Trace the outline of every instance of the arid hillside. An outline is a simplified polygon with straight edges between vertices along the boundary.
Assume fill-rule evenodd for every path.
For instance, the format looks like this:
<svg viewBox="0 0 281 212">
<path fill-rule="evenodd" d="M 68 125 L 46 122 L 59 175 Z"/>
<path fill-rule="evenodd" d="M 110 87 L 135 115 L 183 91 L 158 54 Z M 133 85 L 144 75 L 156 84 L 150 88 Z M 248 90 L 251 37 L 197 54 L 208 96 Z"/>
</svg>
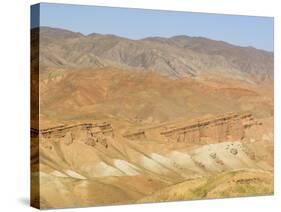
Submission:
<svg viewBox="0 0 281 212">
<path fill-rule="evenodd" d="M 273 114 L 272 108 L 273 100 L 271 94 L 272 91 L 271 86 L 258 86 L 232 80 L 225 81 L 197 80 L 188 77 L 180 79 L 171 79 L 149 71 L 144 72 L 135 70 L 122 70 L 117 68 L 107 67 L 107 68 L 79 70 L 50 70 L 41 75 L 40 84 L 40 101 L 41 115 L 45 118 L 41 121 L 56 119 L 59 121 L 76 120 L 91 120 L 111 118 L 121 119 L 136 124 L 143 124 L 158 123 L 166 121 L 170 121 L 181 118 L 191 118 L 212 114 L 220 114 L 226 112 L 250 111 L 258 117 L 267 117 Z"/>
<path fill-rule="evenodd" d="M 235 118 L 225 125 L 235 127 L 236 131 L 223 140 L 217 140 L 213 135 L 217 133 L 223 134 L 224 127 L 215 124 L 217 117 L 213 117 L 214 124 L 211 123 L 209 130 L 202 134 L 202 137 L 197 137 L 192 132 L 193 140 L 165 139 L 161 134 L 164 126 L 149 127 L 145 137 L 126 137 L 125 127 L 115 120 L 90 124 L 65 125 L 47 129 L 40 130 L 39 134 L 34 129 L 32 138 L 35 143 L 38 135 L 40 136 L 40 144 L 39 151 L 34 151 L 32 155 L 32 169 L 36 170 L 38 163 L 36 159 L 39 153 L 39 171 L 33 172 L 34 183 L 40 179 L 40 203 L 42 208 L 86 206 L 95 205 L 179 200 L 258 195 L 267 195 L 273 193 L 273 150 L 272 119 L 264 119 L 261 124 L 255 120 L 248 121 Z M 181 126 L 181 123 L 173 123 L 174 126 Z M 31 201 L 39 201 L 35 199 Z"/>
</svg>

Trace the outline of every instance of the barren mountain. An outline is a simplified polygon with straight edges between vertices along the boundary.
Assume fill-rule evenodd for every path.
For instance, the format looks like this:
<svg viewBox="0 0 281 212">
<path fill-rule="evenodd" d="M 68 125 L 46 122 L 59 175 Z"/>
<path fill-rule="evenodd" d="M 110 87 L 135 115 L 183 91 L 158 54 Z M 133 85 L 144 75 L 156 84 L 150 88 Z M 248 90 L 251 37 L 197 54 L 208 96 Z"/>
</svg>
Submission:
<svg viewBox="0 0 281 212">
<path fill-rule="evenodd" d="M 117 66 L 123 68 L 135 68 L 143 70 L 152 70 L 163 75 L 172 78 L 178 78 L 186 76 L 198 77 L 209 76 L 220 74 L 232 78 L 241 78 L 252 81 L 259 82 L 266 80 L 272 80 L 273 74 L 273 53 L 260 50 L 250 47 L 242 47 L 236 46 L 220 41 L 216 41 L 205 38 L 198 37 L 178 36 L 169 38 L 151 37 L 139 40 L 133 40 L 112 35 L 103 35 L 94 33 L 89 35 L 85 35 L 65 30 L 45 27 L 40 27 L 40 61 L 41 67 L 76 68 L 98 68 L 106 66 Z"/>
</svg>

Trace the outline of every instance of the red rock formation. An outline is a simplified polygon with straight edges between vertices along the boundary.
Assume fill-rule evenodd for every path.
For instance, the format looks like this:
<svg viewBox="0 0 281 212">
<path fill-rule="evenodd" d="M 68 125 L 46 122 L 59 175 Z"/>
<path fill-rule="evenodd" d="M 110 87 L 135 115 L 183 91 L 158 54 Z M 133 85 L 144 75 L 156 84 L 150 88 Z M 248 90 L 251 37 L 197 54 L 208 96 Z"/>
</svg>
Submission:
<svg viewBox="0 0 281 212">
<path fill-rule="evenodd" d="M 172 129 L 160 132 L 160 134 L 166 137 L 170 140 L 181 142 L 195 143 L 200 143 L 207 138 L 213 141 L 219 142 L 224 141 L 228 139 L 232 139 L 237 140 L 243 139 L 246 128 L 250 127 L 253 125 L 257 124 L 257 123 L 251 113 L 232 113 L 226 114 L 210 119 L 199 120 L 195 122 L 190 123 L 182 127 L 176 127 Z"/>
<path fill-rule="evenodd" d="M 89 123 L 85 123 L 73 125 L 62 126 L 58 126 L 50 128 L 42 129 L 38 130 L 38 129 L 31 128 L 31 138 L 40 138 L 39 141 L 46 145 L 46 141 L 51 140 L 55 142 L 57 141 L 62 142 L 67 145 L 69 145 L 74 142 L 82 142 L 90 146 L 95 146 L 97 142 L 103 145 L 103 146 L 108 147 L 106 140 L 107 136 L 113 137 L 114 135 L 112 127 L 110 123 L 105 122 L 103 123 L 95 123 L 97 124 Z"/>
</svg>

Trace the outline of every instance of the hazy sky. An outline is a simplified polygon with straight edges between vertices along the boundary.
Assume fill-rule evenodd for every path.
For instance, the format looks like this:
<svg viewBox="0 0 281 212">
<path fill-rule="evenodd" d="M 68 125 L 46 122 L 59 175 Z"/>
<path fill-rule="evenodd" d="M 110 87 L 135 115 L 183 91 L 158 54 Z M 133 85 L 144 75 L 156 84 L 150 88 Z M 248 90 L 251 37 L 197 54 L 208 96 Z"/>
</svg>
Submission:
<svg viewBox="0 0 281 212">
<path fill-rule="evenodd" d="M 170 37 L 176 35 L 200 36 L 218 40 L 222 40 L 236 45 L 245 46 L 251 46 L 262 49 L 273 51 L 273 18 L 267 17 L 239 16 L 183 12 L 163 11 L 155 10 L 133 9 L 88 6 L 57 4 L 52 4 L 42 3 L 40 9 L 40 26 L 47 26 L 67 29 L 85 34 L 96 33 L 109 34 L 113 34 L 133 39 L 137 39 L 152 36 Z M 32 27 L 36 26 L 36 21 L 32 20 Z"/>
</svg>

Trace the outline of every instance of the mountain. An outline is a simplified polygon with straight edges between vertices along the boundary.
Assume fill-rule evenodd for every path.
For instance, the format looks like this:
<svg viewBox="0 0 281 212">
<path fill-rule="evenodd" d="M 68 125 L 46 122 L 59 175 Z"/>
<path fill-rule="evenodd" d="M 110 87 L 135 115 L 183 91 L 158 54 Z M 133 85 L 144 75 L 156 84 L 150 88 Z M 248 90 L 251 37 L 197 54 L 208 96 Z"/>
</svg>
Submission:
<svg viewBox="0 0 281 212">
<path fill-rule="evenodd" d="M 169 38 L 153 37 L 137 40 L 133 40 L 112 35 L 104 35 L 95 33 L 87 35 L 66 30 L 44 27 L 40 27 L 40 64 L 43 69 L 47 67 L 65 68 L 99 68 L 111 66 L 127 69 L 151 70 L 174 79 L 185 77 L 192 77 L 196 78 L 209 77 L 220 75 L 229 78 L 233 78 L 247 80 L 251 82 L 262 82 L 266 80 L 272 81 L 273 77 L 273 53 L 249 47 L 242 47 L 229 44 L 225 42 L 212 40 L 200 37 L 176 36 Z"/>
</svg>

